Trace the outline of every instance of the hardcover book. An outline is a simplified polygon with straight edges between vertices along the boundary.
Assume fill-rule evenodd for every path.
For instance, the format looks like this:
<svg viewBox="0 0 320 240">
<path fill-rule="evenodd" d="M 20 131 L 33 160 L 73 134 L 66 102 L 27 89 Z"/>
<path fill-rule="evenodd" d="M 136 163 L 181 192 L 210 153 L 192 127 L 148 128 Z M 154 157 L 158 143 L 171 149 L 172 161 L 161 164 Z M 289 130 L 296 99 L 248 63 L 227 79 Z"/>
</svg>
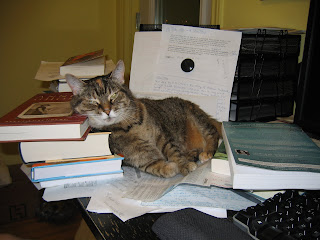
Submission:
<svg viewBox="0 0 320 240">
<path fill-rule="evenodd" d="M 320 189 L 320 148 L 297 126 L 293 124 L 276 123 L 238 122 L 223 122 L 223 137 L 228 156 L 233 183 L 233 188 L 238 189 L 263 190 L 294 189 Z"/>
<path fill-rule="evenodd" d="M 64 75 L 68 73 L 71 74 L 78 76 L 82 76 L 103 75 L 105 74 L 105 58 L 103 55 L 103 49 L 94 52 L 83 54 L 69 58 L 60 68 L 60 75 Z"/>
<path fill-rule="evenodd" d="M 22 161 L 26 164 L 29 164 L 38 162 L 61 161 L 76 158 L 93 157 L 97 156 L 112 155 L 109 146 L 109 138 L 110 132 L 100 132 L 98 133 L 90 133 L 84 141 L 45 141 L 23 142 L 19 143 L 19 148 Z"/>
<path fill-rule="evenodd" d="M 72 93 L 43 93 L 36 95 L 19 106 L 4 116 L 0 118 L 0 142 L 12 142 L 33 141 L 56 140 L 84 140 L 90 130 L 90 129 L 87 117 L 73 113 L 70 107 L 70 101 L 72 97 Z"/>
</svg>

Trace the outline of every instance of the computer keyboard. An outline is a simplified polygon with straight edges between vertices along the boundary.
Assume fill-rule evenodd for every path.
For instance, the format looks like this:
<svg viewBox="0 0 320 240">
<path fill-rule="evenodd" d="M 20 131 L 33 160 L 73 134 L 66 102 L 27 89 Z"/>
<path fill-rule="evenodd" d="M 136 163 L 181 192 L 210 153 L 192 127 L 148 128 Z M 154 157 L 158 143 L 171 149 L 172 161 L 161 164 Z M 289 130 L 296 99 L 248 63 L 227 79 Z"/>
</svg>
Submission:
<svg viewBox="0 0 320 240">
<path fill-rule="evenodd" d="M 292 239 L 315 240 L 320 240 L 320 191 L 307 191 L 300 193 L 296 190 L 286 190 L 285 192 L 277 194 L 261 203 L 238 212 L 233 217 L 234 224 L 244 231 L 246 231 L 253 239 L 266 240 L 288 240 Z"/>
</svg>

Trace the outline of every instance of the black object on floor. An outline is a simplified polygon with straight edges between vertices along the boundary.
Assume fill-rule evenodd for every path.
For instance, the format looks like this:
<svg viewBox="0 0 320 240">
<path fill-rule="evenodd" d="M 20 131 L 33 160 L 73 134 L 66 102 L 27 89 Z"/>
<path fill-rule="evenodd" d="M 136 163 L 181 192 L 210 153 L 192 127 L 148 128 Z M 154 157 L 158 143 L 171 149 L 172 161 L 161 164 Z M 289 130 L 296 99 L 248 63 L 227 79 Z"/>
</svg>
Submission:
<svg viewBox="0 0 320 240">
<path fill-rule="evenodd" d="M 191 208 L 187 208 L 174 212 L 166 214 L 158 218 L 154 224 L 153 223 L 152 229 L 157 235 L 161 240 L 227 240 L 247 240 L 251 239 L 248 234 L 242 231 L 231 222 L 230 220 L 217 218 Z"/>
</svg>

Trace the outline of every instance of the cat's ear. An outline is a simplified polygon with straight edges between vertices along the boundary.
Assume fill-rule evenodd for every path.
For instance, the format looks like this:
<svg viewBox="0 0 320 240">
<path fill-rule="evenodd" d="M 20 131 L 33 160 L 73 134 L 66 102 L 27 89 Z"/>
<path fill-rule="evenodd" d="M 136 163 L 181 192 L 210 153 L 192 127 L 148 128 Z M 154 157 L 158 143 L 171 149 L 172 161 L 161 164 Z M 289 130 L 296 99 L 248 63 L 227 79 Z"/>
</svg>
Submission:
<svg viewBox="0 0 320 240">
<path fill-rule="evenodd" d="M 125 66 L 123 61 L 121 60 L 119 60 L 118 63 L 117 63 L 115 68 L 112 73 L 112 79 L 117 81 L 118 83 L 123 84 L 124 84 L 125 80 L 124 78 Z"/>
<path fill-rule="evenodd" d="M 78 78 L 71 74 L 66 74 L 65 77 L 66 80 L 74 95 L 75 95 L 79 94 L 85 84 L 84 82 L 78 79 Z"/>
</svg>

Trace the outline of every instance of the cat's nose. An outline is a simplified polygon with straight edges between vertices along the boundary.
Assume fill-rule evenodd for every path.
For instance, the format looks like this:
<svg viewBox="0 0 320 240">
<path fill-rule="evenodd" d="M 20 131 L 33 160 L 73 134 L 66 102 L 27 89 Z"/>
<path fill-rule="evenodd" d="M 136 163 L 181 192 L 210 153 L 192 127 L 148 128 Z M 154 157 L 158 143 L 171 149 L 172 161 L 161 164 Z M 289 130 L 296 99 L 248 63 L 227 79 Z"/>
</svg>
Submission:
<svg viewBox="0 0 320 240">
<path fill-rule="evenodd" d="M 105 108 L 104 111 L 108 116 L 110 113 L 110 109 L 109 108 Z"/>
<path fill-rule="evenodd" d="M 110 110 L 111 107 L 109 103 L 105 103 L 101 106 L 103 110 L 108 116 L 110 114 L 111 108 Z"/>
</svg>

